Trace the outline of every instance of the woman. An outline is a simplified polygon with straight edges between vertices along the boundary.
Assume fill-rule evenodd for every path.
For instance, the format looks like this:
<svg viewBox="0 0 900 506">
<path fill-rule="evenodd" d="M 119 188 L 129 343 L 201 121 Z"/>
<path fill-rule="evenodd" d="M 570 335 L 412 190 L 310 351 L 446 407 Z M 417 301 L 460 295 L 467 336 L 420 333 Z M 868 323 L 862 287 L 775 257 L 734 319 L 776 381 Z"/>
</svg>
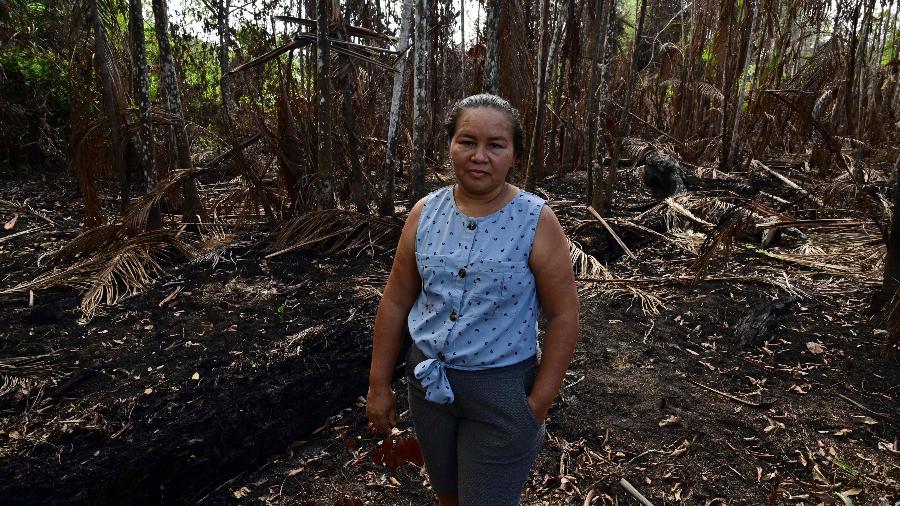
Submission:
<svg viewBox="0 0 900 506">
<path fill-rule="evenodd" d="M 523 135 L 517 112 L 504 99 L 491 95 L 476 95 L 461 100 L 452 108 L 445 125 L 456 184 L 431 193 L 413 206 L 404 226 L 384 294 L 377 311 L 366 414 L 374 430 L 389 431 L 396 422 L 395 398 L 390 386 L 395 363 L 402 345 L 403 325 L 407 325 L 414 341 L 407 356 L 410 409 L 430 479 L 441 505 L 516 505 L 544 436 L 544 420 L 562 382 L 578 335 L 578 298 L 566 238 L 556 216 L 543 200 L 508 183 L 508 174 L 523 153 Z M 540 365 L 537 360 L 537 319 L 542 314 L 547 322 Z"/>
</svg>

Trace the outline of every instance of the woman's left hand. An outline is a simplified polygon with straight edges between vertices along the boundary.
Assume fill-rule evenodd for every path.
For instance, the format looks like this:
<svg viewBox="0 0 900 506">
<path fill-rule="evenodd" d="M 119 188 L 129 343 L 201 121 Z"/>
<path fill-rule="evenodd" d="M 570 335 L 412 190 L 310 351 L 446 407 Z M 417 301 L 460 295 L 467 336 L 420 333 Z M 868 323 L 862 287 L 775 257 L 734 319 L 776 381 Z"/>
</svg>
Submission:
<svg viewBox="0 0 900 506">
<path fill-rule="evenodd" d="M 546 404 L 540 403 L 534 399 L 530 395 L 527 398 L 527 403 L 532 414 L 536 421 L 543 423 L 547 416 L 551 403 Z"/>
</svg>

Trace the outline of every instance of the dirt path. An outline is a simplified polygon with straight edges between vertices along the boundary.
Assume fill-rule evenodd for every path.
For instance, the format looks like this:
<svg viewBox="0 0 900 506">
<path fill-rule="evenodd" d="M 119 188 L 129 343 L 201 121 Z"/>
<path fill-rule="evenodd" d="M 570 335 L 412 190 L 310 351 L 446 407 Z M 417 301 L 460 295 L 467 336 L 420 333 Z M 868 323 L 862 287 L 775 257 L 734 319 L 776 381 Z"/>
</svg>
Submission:
<svg viewBox="0 0 900 506">
<path fill-rule="evenodd" d="M 265 236 L 238 230 L 236 241 L 214 258 L 165 266 L 166 274 L 148 291 L 102 311 L 88 323 L 79 321 L 77 294 L 63 289 L 36 293 L 31 308 L 27 297 L 0 299 L 0 383 L 13 384 L 0 399 L 0 495 L 5 503 L 137 503 L 429 504 L 425 475 L 414 465 L 401 466 L 394 478 L 371 458 L 380 441 L 364 431 L 364 409 L 358 399 L 365 391 L 372 319 L 390 261 L 390 251 L 326 257 L 309 252 L 264 259 Z M 619 279 L 673 279 L 654 282 L 583 286 L 582 337 L 560 399 L 551 412 L 546 445 L 531 475 L 523 504 L 582 504 L 590 493 L 595 504 L 630 503 L 618 480 L 624 477 L 656 504 L 766 504 L 773 489 L 784 505 L 839 501 L 839 492 L 859 504 L 900 501 L 897 430 L 900 377 L 896 357 L 883 357 L 883 332 L 865 315 L 873 287 L 828 273 L 794 270 L 750 251 L 736 251 L 725 273 L 765 282 L 714 281 L 691 285 L 678 281 L 695 257 L 668 244 L 619 230 L 638 258 L 627 260 L 595 226 L 576 227 L 583 217 L 576 176 L 549 181 L 545 192 L 588 253 L 610 260 L 608 274 Z M 17 211 L 0 207 L 2 223 L 19 213 L 15 227 L 0 232 L 0 290 L 42 273 L 38 258 L 77 234 L 72 185 L 20 180 L 0 189 L 0 200 L 29 205 Z M 771 326 L 746 344 L 738 337 L 755 317 L 766 313 Z M 402 415 L 398 437 L 409 436 L 410 420 Z M 15 237 L 11 234 L 40 226 L 45 228 Z"/>
</svg>

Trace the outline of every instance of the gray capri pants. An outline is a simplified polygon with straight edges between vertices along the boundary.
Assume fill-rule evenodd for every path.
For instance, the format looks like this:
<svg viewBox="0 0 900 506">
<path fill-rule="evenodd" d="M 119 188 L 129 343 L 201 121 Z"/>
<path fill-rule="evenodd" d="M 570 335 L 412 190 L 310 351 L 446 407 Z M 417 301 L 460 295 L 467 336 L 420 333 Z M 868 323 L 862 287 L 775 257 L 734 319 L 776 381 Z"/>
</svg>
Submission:
<svg viewBox="0 0 900 506">
<path fill-rule="evenodd" d="M 536 356 L 511 366 L 474 371 L 445 369 L 456 400 L 451 404 L 438 404 L 425 400 L 423 387 L 413 374 L 415 366 L 426 358 L 413 343 L 407 354 L 407 373 L 410 411 L 432 486 L 437 494 L 458 494 L 461 506 L 517 506 L 529 471 L 544 440 L 544 425 L 534 418 L 526 399 L 537 374 L 538 364 Z"/>
</svg>

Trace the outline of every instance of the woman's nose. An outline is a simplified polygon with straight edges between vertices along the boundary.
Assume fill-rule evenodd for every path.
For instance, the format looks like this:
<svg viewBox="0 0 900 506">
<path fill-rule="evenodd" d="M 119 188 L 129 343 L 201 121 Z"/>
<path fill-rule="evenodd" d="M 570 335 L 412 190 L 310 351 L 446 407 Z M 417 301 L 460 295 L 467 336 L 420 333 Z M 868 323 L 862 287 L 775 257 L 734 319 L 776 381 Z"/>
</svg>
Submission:
<svg viewBox="0 0 900 506">
<path fill-rule="evenodd" d="M 482 162 L 487 161 L 486 150 L 484 146 L 479 145 L 474 149 L 472 156 L 472 160 L 475 161 Z"/>
</svg>

